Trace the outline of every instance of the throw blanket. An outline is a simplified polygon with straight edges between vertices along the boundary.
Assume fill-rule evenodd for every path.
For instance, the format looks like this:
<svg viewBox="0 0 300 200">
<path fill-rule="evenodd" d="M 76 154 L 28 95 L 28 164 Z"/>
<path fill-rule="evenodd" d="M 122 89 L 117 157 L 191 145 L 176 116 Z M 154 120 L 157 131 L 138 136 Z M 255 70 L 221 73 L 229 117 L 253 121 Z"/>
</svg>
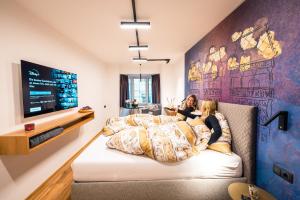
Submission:
<svg viewBox="0 0 300 200">
<path fill-rule="evenodd" d="M 108 148 L 116 149 L 130 154 L 141 155 L 143 154 L 158 161 L 165 162 L 175 162 L 184 160 L 188 158 L 202 150 L 206 149 L 208 140 L 210 139 L 211 132 L 204 124 L 202 120 L 197 120 L 190 124 L 185 121 L 179 121 L 179 119 L 173 116 L 160 116 L 144 115 L 138 114 L 140 115 L 132 115 L 127 117 L 111 118 L 107 123 L 103 130 L 106 135 L 112 135 L 107 144 Z"/>
</svg>

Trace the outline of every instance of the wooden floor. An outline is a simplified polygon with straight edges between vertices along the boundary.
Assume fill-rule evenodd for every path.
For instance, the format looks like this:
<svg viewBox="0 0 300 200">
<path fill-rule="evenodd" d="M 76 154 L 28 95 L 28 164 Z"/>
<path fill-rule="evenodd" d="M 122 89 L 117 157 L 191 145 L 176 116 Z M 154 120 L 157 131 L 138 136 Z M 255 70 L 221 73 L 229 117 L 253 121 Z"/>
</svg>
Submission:
<svg viewBox="0 0 300 200">
<path fill-rule="evenodd" d="M 70 198 L 71 190 L 71 186 L 73 178 L 73 174 L 70 165 L 66 165 L 57 172 L 40 187 L 26 199 L 31 200 L 42 200 L 46 199 L 57 200 L 67 200 L 72 198 Z"/>
<path fill-rule="evenodd" d="M 51 176 L 39 187 L 28 197 L 25 199 L 30 200 L 70 200 L 71 198 L 71 187 L 73 179 L 73 173 L 71 168 L 71 164 L 88 145 L 98 137 L 102 134 L 100 133 L 99 133 L 90 141 L 83 147 L 71 158 L 59 169 Z"/>
</svg>

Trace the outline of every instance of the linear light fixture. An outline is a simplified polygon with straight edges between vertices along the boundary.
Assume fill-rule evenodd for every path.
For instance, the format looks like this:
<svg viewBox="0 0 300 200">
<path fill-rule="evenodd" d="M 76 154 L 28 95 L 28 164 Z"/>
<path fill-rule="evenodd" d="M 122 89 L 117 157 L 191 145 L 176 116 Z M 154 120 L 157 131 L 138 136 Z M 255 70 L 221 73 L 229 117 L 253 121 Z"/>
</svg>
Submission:
<svg viewBox="0 0 300 200">
<path fill-rule="evenodd" d="M 123 29 L 150 29 L 151 25 L 149 21 L 121 21 L 120 23 L 120 27 Z"/>
<path fill-rule="evenodd" d="M 133 62 L 142 63 L 146 63 L 148 61 L 147 58 L 142 58 L 136 57 L 138 58 L 133 58 L 132 60 Z"/>
<path fill-rule="evenodd" d="M 153 61 L 151 62 L 155 61 L 153 62 L 157 61 L 161 61 L 166 62 L 167 65 L 170 61 L 170 59 L 148 59 L 146 60 L 150 62 Z"/>
<path fill-rule="evenodd" d="M 148 50 L 148 45 L 130 45 L 129 48 L 130 51 L 135 51 L 144 50 Z"/>
</svg>

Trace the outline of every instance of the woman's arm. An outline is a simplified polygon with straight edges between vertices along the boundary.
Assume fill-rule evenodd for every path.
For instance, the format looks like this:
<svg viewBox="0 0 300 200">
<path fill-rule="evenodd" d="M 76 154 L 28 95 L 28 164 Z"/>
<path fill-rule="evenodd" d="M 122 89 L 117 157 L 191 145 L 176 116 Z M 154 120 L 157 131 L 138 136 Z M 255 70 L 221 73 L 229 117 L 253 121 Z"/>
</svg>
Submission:
<svg viewBox="0 0 300 200">
<path fill-rule="evenodd" d="M 188 109 L 182 110 L 178 109 L 178 111 L 177 112 L 185 116 L 193 119 L 199 116 L 200 115 L 195 115 L 191 113 L 193 111 Z"/>
<path fill-rule="evenodd" d="M 222 130 L 219 123 L 217 118 L 213 115 L 208 116 L 205 120 L 205 124 L 211 129 L 211 127 L 214 131 L 211 136 L 210 141 L 209 139 L 208 145 L 209 145 L 217 141 L 222 134 Z"/>
</svg>

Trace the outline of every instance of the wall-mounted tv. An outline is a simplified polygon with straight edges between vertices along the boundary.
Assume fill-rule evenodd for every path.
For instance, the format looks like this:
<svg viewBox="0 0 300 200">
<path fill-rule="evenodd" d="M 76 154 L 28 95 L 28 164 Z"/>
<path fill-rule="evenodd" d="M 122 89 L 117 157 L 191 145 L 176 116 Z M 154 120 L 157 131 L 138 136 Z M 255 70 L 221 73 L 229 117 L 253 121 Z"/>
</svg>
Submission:
<svg viewBox="0 0 300 200">
<path fill-rule="evenodd" d="M 72 73 L 61 70 L 48 67 L 21 60 L 22 87 L 23 91 L 23 99 L 24 117 L 30 117 L 46 113 L 72 108 L 78 106 L 77 79 L 77 74 Z"/>
</svg>

